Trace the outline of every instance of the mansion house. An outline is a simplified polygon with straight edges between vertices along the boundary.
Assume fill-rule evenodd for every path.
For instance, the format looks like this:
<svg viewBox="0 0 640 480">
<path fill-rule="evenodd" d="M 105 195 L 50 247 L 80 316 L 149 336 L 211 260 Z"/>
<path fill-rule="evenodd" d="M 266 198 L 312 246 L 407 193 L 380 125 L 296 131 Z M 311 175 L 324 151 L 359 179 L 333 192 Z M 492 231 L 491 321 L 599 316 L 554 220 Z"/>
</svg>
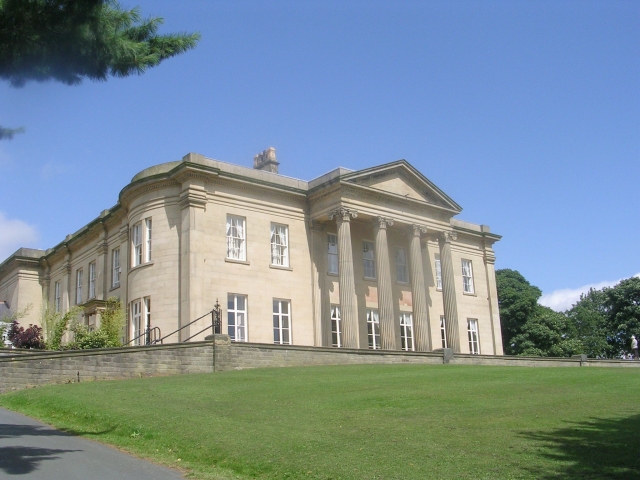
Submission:
<svg viewBox="0 0 640 480">
<path fill-rule="evenodd" d="M 222 307 L 222 333 L 228 333 L 232 341 L 364 349 L 427 351 L 448 347 L 459 353 L 503 355 L 492 245 L 501 238 L 487 227 L 454 219 L 462 208 L 406 161 L 402 160 L 356 171 L 338 168 L 308 182 L 279 175 L 275 149 L 270 148 L 255 157 L 253 170 L 190 153 L 181 160 L 157 165 L 141 171 L 121 190 L 117 204 L 48 251 L 22 248 L 0 264 L 0 298 L 14 313 L 31 306 L 22 322 L 38 324 L 43 302 L 61 312 L 77 304 L 83 310 L 82 320 L 91 327 L 97 326 L 107 298 L 117 296 L 126 305 L 128 319 L 122 340 L 136 344 L 146 329 L 158 327 L 164 336 L 210 312 L 218 300 Z M 198 334 L 212 322 L 207 316 L 164 341 L 203 340 L 211 331 Z"/>
</svg>

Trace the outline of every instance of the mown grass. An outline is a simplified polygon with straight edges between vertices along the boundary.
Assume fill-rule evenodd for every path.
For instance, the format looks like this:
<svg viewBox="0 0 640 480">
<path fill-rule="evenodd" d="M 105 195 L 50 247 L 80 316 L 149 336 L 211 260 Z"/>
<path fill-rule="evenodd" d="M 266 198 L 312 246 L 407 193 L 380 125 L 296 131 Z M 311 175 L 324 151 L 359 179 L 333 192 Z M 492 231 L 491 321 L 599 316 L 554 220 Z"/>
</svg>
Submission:
<svg viewBox="0 0 640 480">
<path fill-rule="evenodd" d="M 379 366 L 359 366 L 268 369 L 42 387 L 0 396 L 0 405 L 25 413 L 67 431 L 107 443 L 160 463 L 183 468 L 194 478 L 415 479 L 640 479 L 640 369 L 476 367 L 395 365 Z"/>
</svg>

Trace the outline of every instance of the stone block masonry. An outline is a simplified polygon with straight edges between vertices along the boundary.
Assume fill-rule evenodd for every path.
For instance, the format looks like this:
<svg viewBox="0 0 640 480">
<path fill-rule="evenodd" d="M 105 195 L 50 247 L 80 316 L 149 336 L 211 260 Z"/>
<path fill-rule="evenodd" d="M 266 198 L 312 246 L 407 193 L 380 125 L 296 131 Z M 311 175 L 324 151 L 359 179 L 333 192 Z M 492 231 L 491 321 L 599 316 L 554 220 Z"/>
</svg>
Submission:
<svg viewBox="0 0 640 480">
<path fill-rule="evenodd" d="M 41 385 L 104 380 L 198 373 L 207 373 L 254 368 L 325 365 L 374 364 L 430 364 L 547 367 L 617 367 L 640 368 L 640 361 L 586 359 L 582 357 L 570 358 L 515 357 L 505 356 L 456 354 L 450 349 L 427 352 L 409 352 L 281 345 L 250 343 L 230 343 L 228 335 L 216 335 L 207 341 L 178 344 L 88 350 L 68 352 L 10 352 L 0 354 L 0 393 Z"/>
</svg>

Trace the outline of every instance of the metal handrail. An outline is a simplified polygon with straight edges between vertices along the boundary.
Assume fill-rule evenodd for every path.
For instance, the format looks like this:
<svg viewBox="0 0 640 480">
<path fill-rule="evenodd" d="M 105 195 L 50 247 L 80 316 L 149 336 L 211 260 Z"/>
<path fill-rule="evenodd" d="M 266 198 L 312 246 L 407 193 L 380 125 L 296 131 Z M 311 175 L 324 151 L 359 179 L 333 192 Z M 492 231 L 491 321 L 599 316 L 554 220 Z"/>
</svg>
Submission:
<svg viewBox="0 0 640 480">
<path fill-rule="evenodd" d="M 161 343 L 167 338 L 177 333 L 187 327 L 207 316 L 211 314 L 212 320 L 211 325 L 207 326 L 206 328 L 184 340 L 181 342 L 185 342 L 204 332 L 210 328 L 212 328 L 215 334 L 216 328 L 220 327 L 220 306 L 218 300 L 216 300 L 216 304 L 212 310 L 183 326 L 159 339 L 155 340 L 152 344 Z"/>
<path fill-rule="evenodd" d="M 134 342 L 140 338 L 148 335 L 149 337 L 145 343 L 145 345 L 149 345 L 154 344 L 159 340 L 154 340 L 152 343 L 150 340 L 150 336 L 151 332 L 155 332 L 155 331 L 159 332 L 159 336 L 161 331 L 159 327 L 155 327 L 151 328 L 148 328 L 142 332 L 142 333 L 125 344 L 123 346 L 127 346 L 133 342 Z"/>
</svg>

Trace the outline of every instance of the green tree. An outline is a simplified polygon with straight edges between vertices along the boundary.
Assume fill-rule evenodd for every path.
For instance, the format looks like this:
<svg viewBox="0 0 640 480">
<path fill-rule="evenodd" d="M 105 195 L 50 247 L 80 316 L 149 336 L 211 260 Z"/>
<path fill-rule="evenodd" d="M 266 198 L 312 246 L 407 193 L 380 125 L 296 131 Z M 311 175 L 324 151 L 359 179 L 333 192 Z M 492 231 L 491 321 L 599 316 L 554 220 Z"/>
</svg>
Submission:
<svg viewBox="0 0 640 480">
<path fill-rule="evenodd" d="M 612 349 L 613 356 L 617 356 L 621 353 L 630 353 L 630 347 L 631 335 L 635 335 L 637 339 L 640 338 L 640 278 L 633 277 L 628 279 L 623 280 L 612 288 L 605 288 L 603 292 L 605 296 L 604 306 L 607 310 L 607 340 Z"/>
<path fill-rule="evenodd" d="M 583 349 L 582 342 L 572 336 L 572 331 L 567 317 L 564 313 L 556 312 L 547 307 L 537 305 L 533 314 L 522 327 L 520 333 L 513 337 L 512 342 L 513 353 L 517 355 L 559 357 L 568 357 L 575 354 L 582 353 Z"/>
<path fill-rule="evenodd" d="M 496 271 L 497 291 L 504 351 L 506 354 L 513 355 L 518 354 L 512 339 L 522 332 L 523 327 L 529 319 L 533 317 L 538 306 L 537 302 L 542 294 L 540 289 L 530 284 L 518 271 L 509 269 L 500 269 Z"/>
<path fill-rule="evenodd" d="M 13 87 L 22 87 L 29 81 L 40 81 L 55 80 L 70 85 L 78 84 L 85 78 L 100 81 L 106 80 L 109 76 L 124 77 L 134 74 L 141 74 L 165 60 L 195 47 L 200 37 L 199 33 L 158 35 L 158 28 L 163 22 L 162 18 L 152 17 L 143 21 L 138 8 L 125 10 L 114 0 L 0 0 L 0 77 L 9 81 Z M 22 129 L 0 128 L 0 139 L 10 139 Z"/>
<path fill-rule="evenodd" d="M 607 340 L 608 336 L 608 326 L 607 322 L 608 314 L 608 310 L 605 304 L 606 296 L 604 290 L 596 290 L 592 288 L 588 293 L 581 295 L 579 301 L 574 304 L 566 313 L 569 322 L 568 327 L 571 332 L 571 336 L 581 342 L 585 351 L 582 352 L 593 358 L 609 358 L 616 355 L 616 353 Z"/>
</svg>

